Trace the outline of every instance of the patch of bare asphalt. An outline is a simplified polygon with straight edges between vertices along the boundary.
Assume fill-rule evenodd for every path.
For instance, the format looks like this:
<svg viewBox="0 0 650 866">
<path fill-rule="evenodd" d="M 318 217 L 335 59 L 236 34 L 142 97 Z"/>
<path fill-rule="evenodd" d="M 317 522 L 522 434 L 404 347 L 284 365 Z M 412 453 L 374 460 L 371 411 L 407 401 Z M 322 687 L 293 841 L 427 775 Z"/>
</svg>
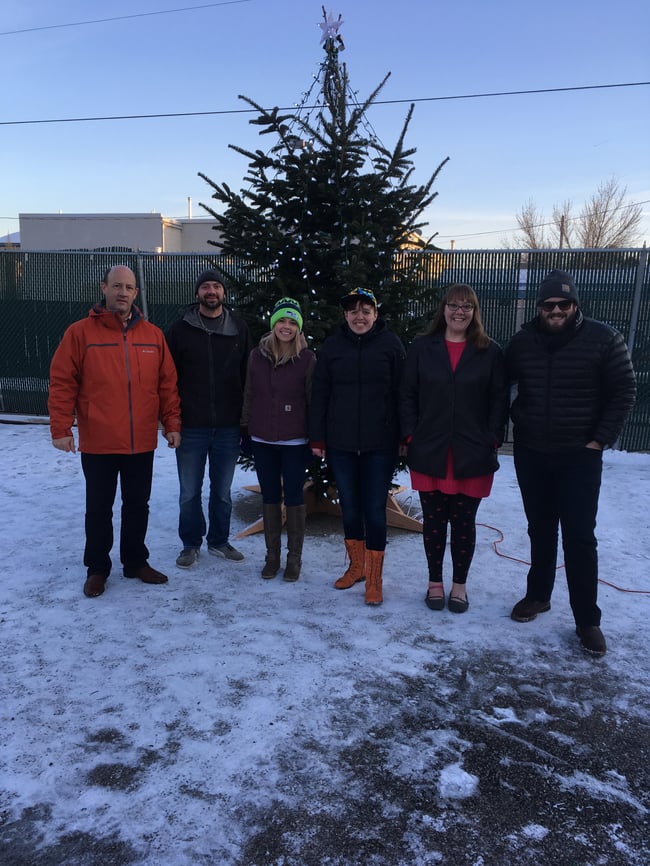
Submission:
<svg viewBox="0 0 650 866">
<path fill-rule="evenodd" d="M 101 838 L 82 832 L 65 832 L 58 836 L 56 843 L 52 844 L 44 843 L 44 826 L 51 822 L 51 807 L 40 805 L 25 810 L 19 820 L 0 826 L 0 862 L 5 866 L 100 866 L 133 866 L 141 861 L 137 852 L 130 843 L 120 839 L 117 834 Z"/>
<path fill-rule="evenodd" d="M 178 785 L 178 812 L 183 813 L 183 799 L 226 805 L 231 838 L 242 840 L 237 854 L 210 828 L 215 837 L 209 866 L 484 866 L 646 866 L 650 861 L 650 767 L 648 718 L 643 690 L 631 676 L 625 683 L 609 679 L 601 664 L 574 667 L 570 675 L 550 656 L 542 681 L 531 681 L 530 673 L 493 653 L 445 653 L 416 676 L 378 673 L 357 683 L 351 698 L 329 700 L 322 695 L 317 706 L 306 706 L 298 727 L 269 760 L 278 785 L 272 789 L 249 767 L 222 790 L 212 781 Z M 146 838 L 139 850 L 116 834 L 104 837 L 52 827 L 51 807 L 36 804 L 12 822 L 0 813 L 0 862 L 5 866 L 133 866 L 148 863 Z M 167 724 L 168 742 L 158 750 L 130 750 L 129 737 L 114 727 L 87 733 L 85 748 L 100 759 L 87 775 L 87 783 L 118 791 L 133 791 L 157 766 L 172 766 L 184 740 L 207 737 L 176 718 Z M 456 797 L 441 784 L 448 768 L 470 782 L 466 790 Z M 247 682 L 229 682 L 234 693 L 247 691 Z M 227 737 L 231 729 L 225 721 L 212 734 Z M 318 725 L 310 726 L 310 708 L 318 718 Z M 107 748 L 115 759 L 105 761 Z M 188 864 L 179 848 L 179 862 Z"/>
<path fill-rule="evenodd" d="M 238 816 L 252 830 L 236 866 L 323 866 L 407 866 L 431 864 L 502 866 L 579 866 L 646 866 L 650 862 L 648 718 L 617 708 L 620 684 L 604 682 L 598 668 L 573 681 L 562 672 L 550 673 L 543 684 L 530 682 L 487 654 L 470 669 L 431 667 L 431 675 L 359 684 L 356 698 L 332 707 L 331 722 L 340 737 L 340 747 L 323 746 L 317 738 L 294 739 L 281 756 L 282 780 L 274 800 L 257 809 L 248 800 Z M 454 765 L 476 780 L 476 791 L 460 800 L 441 793 L 441 770 Z M 627 689 L 621 703 L 634 705 L 636 696 Z M 441 696 L 440 681 L 448 684 Z"/>
</svg>

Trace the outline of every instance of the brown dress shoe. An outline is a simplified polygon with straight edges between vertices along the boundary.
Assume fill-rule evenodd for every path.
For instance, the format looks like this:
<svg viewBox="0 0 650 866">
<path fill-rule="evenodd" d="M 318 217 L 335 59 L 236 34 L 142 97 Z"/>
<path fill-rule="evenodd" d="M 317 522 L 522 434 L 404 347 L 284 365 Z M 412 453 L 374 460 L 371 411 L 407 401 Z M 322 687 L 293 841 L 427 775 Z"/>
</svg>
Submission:
<svg viewBox="0 0 650 866">
<path fill-rule="evenodd" d="M 106 575 L 98 573 L 91 573 L 87 578 L 84 584 L 83 591 L 87 597 L 92 598 L 100 596 L 105 591 L 105 584 L 107 579 Z"/>
<path fill-rule="evenodd" d="M 550 602 L 544 602 L 538 601 L 525 597 L 515 604 L 511 612 L 511 619 L 518 622 L 528 622 L 534 620 L 538 614 L 549 611 L 551 607 Z"/>
<path fill-rule="evenodd" d="M 131 578 L 136 578 L 147 584 L 162 584 L 168 582 L 168 577 L 161 572 L 153 568 L 148 563 L 137 568 L 130 569 L 124 568 L 123 573 L 124 577 Z"/>
<path fill-rule="evenodd" d="M 601 629 L 597 626 L 590 626 L 584 627 L 576 626 L 576 633 L 579 637 L 582 648 L 588 653 L 596 657 L 600 657 L 606 654 L 607 647 L 605 639 Z"/>
</svg>

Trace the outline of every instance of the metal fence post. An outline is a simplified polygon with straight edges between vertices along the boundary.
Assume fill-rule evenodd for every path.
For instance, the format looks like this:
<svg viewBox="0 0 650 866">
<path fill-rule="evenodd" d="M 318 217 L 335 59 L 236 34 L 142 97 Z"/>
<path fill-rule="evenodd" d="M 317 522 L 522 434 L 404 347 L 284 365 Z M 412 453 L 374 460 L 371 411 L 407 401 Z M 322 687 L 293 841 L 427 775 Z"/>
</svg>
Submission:
<svg viewBox="0 0 650 866">
<path fill-rule="evenodd" d="M 525 253 L 521 253 L 519 257 L 519 277 L 516 302 L 515 327 L 515 332 L 519 331 L 525 319 L 526 302 L 528 291 L 528 271 L 527 266 L 524 270 L 524 263 Z M 522 275 L 524 275 L 524 281 L 522 285 Z"/>
<path fill-rule="evenodd" d="M 648 248 L 643 248 L 640 252 L 635 278 L 633 301 L 631 311 L 628 344 L 628 348 L 631 356 L 634 348 L 637 327 L 639 319 L 641 303 L 641 297 L 648 257 Z"/>
<path fill-rule="evenodd" d="M 142 311 L 145 319 L 149 320 L 147 297 L 147 291 L 146 282 L 144 274 L 143 261 L 142 255 L 138 252 L 136 259 L 137 279 L 140 292 L 140 298 Z"/>
</svg>

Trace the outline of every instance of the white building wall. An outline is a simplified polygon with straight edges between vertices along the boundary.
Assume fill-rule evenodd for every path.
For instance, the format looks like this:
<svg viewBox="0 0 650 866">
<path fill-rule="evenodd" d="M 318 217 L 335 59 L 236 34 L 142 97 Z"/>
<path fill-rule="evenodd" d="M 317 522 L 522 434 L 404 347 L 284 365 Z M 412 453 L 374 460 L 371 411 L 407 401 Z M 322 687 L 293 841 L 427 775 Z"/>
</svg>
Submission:
<svg viewBox="0 0 650 866">
<path fill-rule="evenodd" d="M 218 255 L 218 250 L 207 241 L 219 239 L 219 234 L 211 228 L 216 224 L 212 218 L 186 219 L 171 219 L 163 217 L 160 213 L 141 214 L 20 214 L 20 248 L 27 251 L 72 250 L 92 250 L 108 247 L 124 247 L 133 251 L 174 253 L 179 252 L 211 252 Z"/>
<path fill-rule="evenodd" d="M 217 222 L 211 218 L 199 218 L 197 219 L 182 219 L 177 221 L 182 224 L 182 252 L 200 252 L 209 251 L 214 254 L 218 254 L 219 250 L 209 243 L 208 240 L 217 241 L 221 234 L 212 228 Z"/>
<path fill-rule="evenodd" d="M 170 253 L 183 252 L 183 230 L 181 225 L 175 220 L 163 219 L 163 244 L 161 252 Z"/>
<path fill-rule="evenodd" d="M 21 250 L 61 250 L 96 249 L 101 247 L 122 246 L 134 251 L 163 251 L 163 219 L 161 214 L 20 214 Z"/>
</svg>

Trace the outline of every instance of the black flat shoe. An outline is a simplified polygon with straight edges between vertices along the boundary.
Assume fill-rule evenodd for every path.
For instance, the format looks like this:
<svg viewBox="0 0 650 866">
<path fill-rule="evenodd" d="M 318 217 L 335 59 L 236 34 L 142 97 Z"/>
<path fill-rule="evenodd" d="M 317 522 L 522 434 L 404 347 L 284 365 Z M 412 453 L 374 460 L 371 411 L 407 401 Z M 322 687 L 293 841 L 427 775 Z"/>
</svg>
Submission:
<svg viewBox="0 0 650 866">
<path fill-rule="evenodd" d="M 463 599 L 456 597 L 450 595 L 448 602 L 448 607 L 449 611 L 456 613 L 463 613 L 467 611 L 469 606 L 469 602 L 467 598 Z"/>
<path fill-rule="evenodd" d="M 439 597 L 430 597 L 427 592 L 425 596 L 425 602 L 427 606 L 430 610 L 437 610 L 435 611 L 443 610 L 445 605 L 445 599 L 444 594 Z"/>
</svg>

